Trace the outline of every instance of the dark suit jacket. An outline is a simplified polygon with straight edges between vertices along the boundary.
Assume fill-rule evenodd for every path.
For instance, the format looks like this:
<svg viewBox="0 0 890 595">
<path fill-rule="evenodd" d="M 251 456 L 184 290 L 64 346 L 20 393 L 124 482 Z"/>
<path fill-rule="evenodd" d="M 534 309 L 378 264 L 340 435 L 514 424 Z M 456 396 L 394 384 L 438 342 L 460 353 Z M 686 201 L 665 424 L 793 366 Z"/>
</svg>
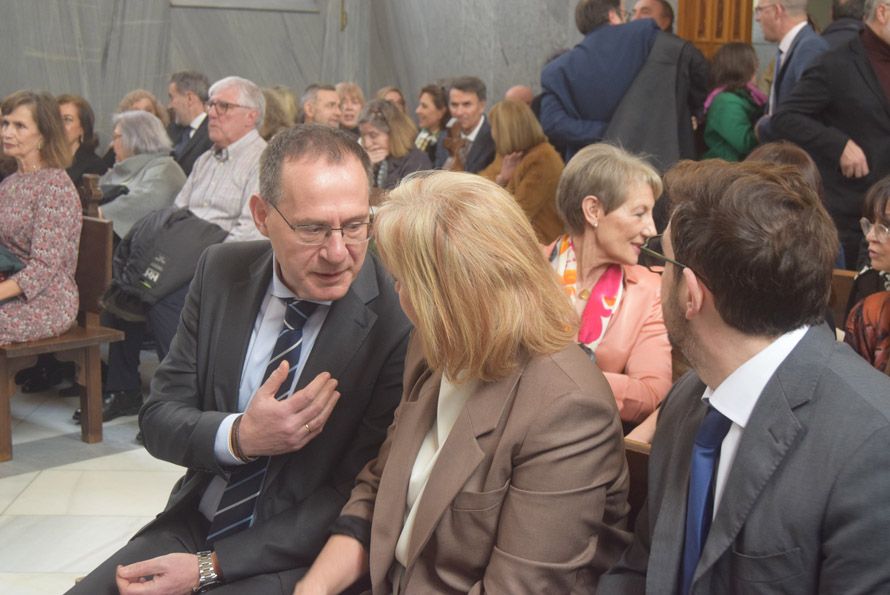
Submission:
<svg viewBox="0 0 890 595">
<path fill-rule="evenodd" d="M 690 590 L 697 595 L 731 593 L 780 593 L 789 594 L 886 592 L 890 581 L 890 476 L 885 470 L 890 469 L 890 379 L 876 371 L 845 345 L 838 343 L 825 326 L 812 327 L 766 385 L 743 433 Z M 705 386 L 692 371 L 677 383 L 662 406 L 649 463 L 648 500 L 637 520 L 635 539 L 620 561 L 601 581 L 599 593 L 677 593 L 682 558 L 686 502 L 693 439 L 707 408 L 700 398 Z"/>
<path fill-rule="evenodd" d="M 332 305 L 300 379 L 298 389 L 324 370 L 338 380 L 341 397 L 323 431 L 301 451 L 272 457 L 256 511 L 257 517 L 254 526 L 213 544 L 227 583 L 252 575 L 309 566 L 328 537 L 329 528 L 347 499 L 357 473 L 377 453 L 400 397 L 403 366 L 409 327 L 387 274 L 370 253 L 348 293 Z M 271 278 L 272 251 L 267 241 L 215 245 L 207 250 L 199 263 L 170 352 L 156 372 L 149 397 L 139 416 L 147 450 L 157 457 L 189 468 L 175 487 L 160 520 L 179 512 L 195 511 L 210 478 L 224 472 L 215 459 L 213 448 L 216 431 L 223 418 L 237 409 L 240 375 L 255 319 Z"/>
<path fill-rule="evenodd" d="M 890 102 L 885 96 L 858 36 L 847 44 L 824 54 L 805 75 L 774 117 L 773 125 L 777 134 L 802 146 L 812 156 L 822 175 L 828 209 L 839 228 L 857 232 L 865 193 L 871 185 L 890 173 Z M 840 172 L 839 161 L 845 145 L 851 139 L 860 146 L 867 156 L 870 174 L 862 178 L 847 178 Z"/>
<path fill-rule="evenodd" d="M 831 50 L 846 44 L 859 34 L 859 33 L 865 25 L 861 19 L 857 19 L 850 17 L 842 17 L 829 24 L 821 33 L 822 37 L 828 44 Z"/>
<path fill-rule="evenodd" d="M 418 506 L 407 557 L 408 562 L 400 593 L 510 593 L 593 593 L 599 575 L 615 561 L 627 539 L 624 528 L 628 479 L 617 409 L 605 378 L 576 345 L 571 345 L 556 354 L 525 359 L 516 370 L 502 380 L 480 384 L 462 409 L 439 453 Z M 420 446 L 435 419 L 442 373 L 429 370 L 416 340 L 409 349 L 405 373 L 405 396 L 379 457 L 362 471 L 342 518 L 372 519 L 370 574 L 374 593 L 392 593 L 388 575 L 405 518 L 407 487 Z"/>
<path fill-rule="evenodd" d="M 491 135 L 491 128 L 486 116 L 483 116 L 483 122 L 481 127 L 467 154 L 464 166 L 464 171 L 471 173 L 477 173 L 486 167 L 494 160 L 495 154 L 495 146 L 494 141 Z M 444 139 L 447 133 L 441 135 L 436 145 L 436 157 L 434 165 L 435 169 L 441 169 L 449 156 L 447 149 L 445 147 Z"/>
<path fill-rule="evenodd" d="M 827 42 L 816 33 L 810 25 L 806 24 L 795 37 L 788 51 L 783 56 L 779 71 L 775 74 L 776 80 L 776 95 L 774 103 L 775 110 L 779 109 L 781 105 L 791 94 L 795 86 L 804 73 L 829 46 Z M 773 141 L 778 139 L 772 128 L 770 117 L 764 116 L 757 124 L 758 137 L 761 143 Z"/>
<path fill-rule="evenodd" d="M 593 30 L 574 48 L 546 65 L 541 74 L 542 94 L 540 119 L 544 130 L 551 142 L 563 144 L 567 148 L 564 156 L 566 163 L 581 148 L 602 139 L 614 112 L 648 57 L 659 29 L 652 19 L 641 19 L 627 24 L 614 26 L 605 24 Z"/>
<path fill-rule="evenodd" d="M 211 148 L 213 144 L 208 135 L 208 124 L 209 118 L 205 117 L 201 124 L 178 155 L 175 150 L 171 154 L 187 176 L 190 174 L 195 162 L 199 156 Z"/>
</svg>

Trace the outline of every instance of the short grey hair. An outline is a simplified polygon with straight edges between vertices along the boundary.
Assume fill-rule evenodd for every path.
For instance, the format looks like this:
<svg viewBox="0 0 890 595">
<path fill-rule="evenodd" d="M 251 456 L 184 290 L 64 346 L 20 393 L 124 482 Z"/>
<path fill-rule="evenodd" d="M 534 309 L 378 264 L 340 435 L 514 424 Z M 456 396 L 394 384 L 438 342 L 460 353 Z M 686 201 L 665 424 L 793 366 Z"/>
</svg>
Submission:
<svg viewBox="0 0 890 595">
<path fill-rule="evenodd" d="M 604 143 L 596 143 L 581 149 L 567 164 L 562 174 L 557 188 L 556 203 L 557 212 L 571 234 L 580 235 L 586 227 L 586 220 L 582 211 L 582 204 L 585 197 L 593 195 L 600 201 L 606 214 L 621 206 L 627 198 L 629 184 L 636 182 L 648 185 L 652 190 L 654 198 L 658 199 L 663 189 L 662 181 L 657 171 L 643 159 L 617 147 Z"/>
<path fill-rule="evenodd" d="M 876 17 L 876 13 L 878 6 L 883 5 L 890 4 L 890 1 L 886 0 L 866 0 L 864 10 L 865 20 L 874 20 Z"/>
<path fill-rule="evenodd" d="M 210 97 L 223 90 L 234 86 L 238 91 L 238 104 L 258 110 L 258 115 L 255 126 L 258 131 L 261 128 L 265 113 L 265 100 L 261 88 L 251 81 L 242 77 L 234 76 L 229 76 L 217 81 L 210 87 L 209 92 Z"/>
<path fill-rule="evenodd" d="M 122 148 L 127 152 L 133 155 L 148 153 L 171 153 L 171 142 L 163 124 L 155 115 L 140 110 L 120 112 L 112 117 L 114 127 L 119 129 L 121 137 Z"/>
<path fill-rule="evenodd" d="M 779 0 L 778 4 L 779 4 L 784 8 L 786 12 L 792 15 L 807 15 L 808 0 Z"/>
<path fill-rule="evenodd" d="M 170 82 L 174 84 L 178 92 L 182 94 L 193 93 L 203 102 L 207 101 L 209 97 L 208 91 L 209 81 L 205 75 L 196 71 L 180 71 L 171 75 Z"/>
<path fill-rule="evenodd" d="M 366 173 L 370 187 L 372 183 L 371 164 L 368 155 L 351 134 L 338 129 L 316 124 L 307 124 L 284 129 L 274 136 L 261 155 L 259 171 L 259 195 L 267 202 L 276 206 L 280 201 L 283 163 L 294 162 L 304 158 L 322 161 L 326 163 L 339 164 L 351 157 L 359 161 Z"/>
</svg>

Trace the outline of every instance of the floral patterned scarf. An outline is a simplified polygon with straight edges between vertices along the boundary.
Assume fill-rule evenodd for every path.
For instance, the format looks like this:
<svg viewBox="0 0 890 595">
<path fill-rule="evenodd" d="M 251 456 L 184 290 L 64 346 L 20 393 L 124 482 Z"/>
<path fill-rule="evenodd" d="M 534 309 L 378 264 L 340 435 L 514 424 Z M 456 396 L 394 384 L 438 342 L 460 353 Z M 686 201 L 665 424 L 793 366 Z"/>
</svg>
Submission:
<svg viewBox="0 0 890 595">
<path fill-rule="evenodd" d="M 623 294 L 624 276 L 622 267 L 617 264 L 610 265 L 590 291 L 577 289 L 577 262 L 573 244 L 569 235 L 564 235 L 556 241 L 550 260 L 563 283 L 566 293 L 574 302 L 587 300 L 581 316 L 581 322 L 578 341 L 593 353 L 602 340 L 613 315 L 617 310 Z"/>
</svg>

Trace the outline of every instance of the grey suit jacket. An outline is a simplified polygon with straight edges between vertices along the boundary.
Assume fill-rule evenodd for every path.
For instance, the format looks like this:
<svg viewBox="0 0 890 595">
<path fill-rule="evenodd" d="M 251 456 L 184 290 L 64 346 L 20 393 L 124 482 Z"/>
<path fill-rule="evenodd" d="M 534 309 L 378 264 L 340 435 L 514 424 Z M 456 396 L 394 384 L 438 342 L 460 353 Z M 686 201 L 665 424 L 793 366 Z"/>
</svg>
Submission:
<svg viewBox="0 0 890 595">
<path fill-rule="evenodd" d="M 725 593 L 887 593 L 890 583 L 890 379 L 873 369 L 822 326 L 811 329 L 769 380 L 745 428 L 693 580 L 692 592 L 699 595 Z M 658 423 L 649 464 L 649 497 L 637 520 L 634 540 L 619 562 L 600 582 L 600 593 L 677 593 L 683 546 L 686 503 L 692 442 L 706 408 L 700 398 L 705 386 L 692 371 L 679 381 L 665 402 Z"/>
<path fill-rule="evenodd" d="M 356 474 L 377 453 L 400 397 L 404 355 L 410 326 L 400 308 L 392 281 L 370 253 L 348 293 L 331 307 L 299 381 L 299 389 L 324 370 L 338 380 L 341 397 L 323 431 L 303 449 L 293 453 L 272 457 L 257 508 L 257 519 L 252 527 L 213 544 L 228 583 L 250 575 L 309 566 L 328 537 L 329 528 L 348 498 Z M 211 477 L 224 472 L 215 459 L 213 447 L 216 430 L 225 416 L 236 411 L 241 371 L 255 319 L 272 274 L 272 251 L 268 241 L 219 244 L 208 249 L 201 258 L 169 353 L 155 374 L 150 396 L 139 415 L 147 449 L 157 457 L 189 468 L 175 488 L 161 517 L 197 510 L 197 505 Z"/>
</svg>

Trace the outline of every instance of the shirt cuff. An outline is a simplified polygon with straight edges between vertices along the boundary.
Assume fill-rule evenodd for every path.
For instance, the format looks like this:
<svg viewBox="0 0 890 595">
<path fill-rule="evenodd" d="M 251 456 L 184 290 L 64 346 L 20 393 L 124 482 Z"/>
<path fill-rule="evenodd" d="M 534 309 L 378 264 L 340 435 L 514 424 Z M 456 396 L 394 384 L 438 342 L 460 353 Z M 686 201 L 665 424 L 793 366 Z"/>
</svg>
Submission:
<svg viewBox="0 0 890 595">
<path fill-rule="evenodd" d="M 226 417 L 219 426 L 215 437 L 214 448 L 214 452 L 217 462 L 223 466 L 233 466 L 246 464 L 245 462 L 238 459 L 231 450 L 230 440 L 231 430 L 235 420 L 242 414 L 236 413 Z"/>
</svg>

